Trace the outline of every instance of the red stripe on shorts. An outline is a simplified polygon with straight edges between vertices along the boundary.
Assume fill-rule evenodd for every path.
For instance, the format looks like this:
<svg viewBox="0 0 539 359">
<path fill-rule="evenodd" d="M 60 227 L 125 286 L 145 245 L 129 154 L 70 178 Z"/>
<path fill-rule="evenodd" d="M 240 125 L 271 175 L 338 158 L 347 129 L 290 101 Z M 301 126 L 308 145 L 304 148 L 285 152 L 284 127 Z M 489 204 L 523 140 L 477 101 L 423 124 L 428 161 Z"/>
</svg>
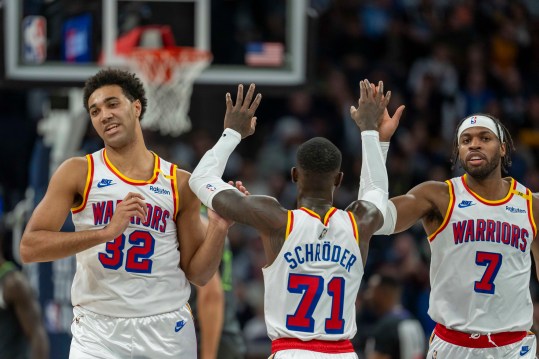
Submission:
<svg viewBox="0 0 539 359">
<path fill-rule="evenodd" d="M 446 342 L 463 347 L 474 348 L 490 348 L 508 345 L 520 341 L 527 336 L 527 331 L 507 332 L 495 333 L 488 335 L 482 334 L 484 335 L 463 332 L 452 330 L 440 324 L 436 324 L 434 331 L 434 334 Z"/>
<path fill-rule="evenodd" d="M 272 353 L 278 352 L 276 351 L 293 349 L 306 350 L 315 352 L 328 353 L 333 354 L 355 352 L 350 340 L 331 341 L 315 340 L 304 341 L 293 338 L 280 338 L 272 341 Z"/>
</svg>

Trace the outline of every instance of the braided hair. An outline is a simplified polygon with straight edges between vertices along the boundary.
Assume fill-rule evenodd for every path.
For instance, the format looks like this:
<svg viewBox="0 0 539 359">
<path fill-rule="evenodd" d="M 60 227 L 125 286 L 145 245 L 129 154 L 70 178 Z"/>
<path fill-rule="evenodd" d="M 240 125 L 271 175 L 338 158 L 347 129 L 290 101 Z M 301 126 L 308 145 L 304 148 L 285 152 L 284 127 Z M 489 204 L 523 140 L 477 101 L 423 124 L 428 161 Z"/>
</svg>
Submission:
<svg viewBox="0 0 539 359">
<path fill-rule="evenodd" d="M 451 158 L 451 167 L 452 171 L 455 167 L 455 165 L 458 161 L 459 151 L 459 144 L 458 131 L 462 124 L 465 120 L 472 116 L 484 116 L 490 118 L 496 125 L 496 134 L 499 139 L 503 138 L 506 145 L 506 154 L 502 158 L 501 165 L 502 163 L 502 171 L 507 173 L 509 168 L 512 165 L 511 154 L 515 149 L 513 140 L 508 130 L 501 121 L 497 118 L 491 115 L 482 113 L 477 113 L 466 117 L 462 119 L 459 123 L 456 128 L 455 133 L 453 144 L 453 150 Z"/>
</svg>

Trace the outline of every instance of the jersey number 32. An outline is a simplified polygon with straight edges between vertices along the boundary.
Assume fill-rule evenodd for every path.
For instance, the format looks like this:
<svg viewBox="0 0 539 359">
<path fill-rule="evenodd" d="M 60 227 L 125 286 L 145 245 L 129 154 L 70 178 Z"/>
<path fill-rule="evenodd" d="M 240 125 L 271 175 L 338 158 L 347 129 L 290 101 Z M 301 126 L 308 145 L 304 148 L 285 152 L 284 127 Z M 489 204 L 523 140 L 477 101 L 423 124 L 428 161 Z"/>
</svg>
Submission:
<svg viewBox="0 0 539 359">
<path fill-rule="evenodd" d="M 126 252 L 125 269 L 127 272 L 140 273 L 151 273 L 153 261 L 150 258 L 154 252 L 155 241 L 151 234 L 146 231 L 138 230 L 133 232 L 129 235 L 127 240 L 131 246 Z M 126 235 L 122 234 L 111 241 L 106 243 L 105 249 L 106 253 L 99 253 L 98 257 L 103 267 L 116 270 L 120 268 L 124 263 L 124 249 L 126 242 Z"/>
</svg>

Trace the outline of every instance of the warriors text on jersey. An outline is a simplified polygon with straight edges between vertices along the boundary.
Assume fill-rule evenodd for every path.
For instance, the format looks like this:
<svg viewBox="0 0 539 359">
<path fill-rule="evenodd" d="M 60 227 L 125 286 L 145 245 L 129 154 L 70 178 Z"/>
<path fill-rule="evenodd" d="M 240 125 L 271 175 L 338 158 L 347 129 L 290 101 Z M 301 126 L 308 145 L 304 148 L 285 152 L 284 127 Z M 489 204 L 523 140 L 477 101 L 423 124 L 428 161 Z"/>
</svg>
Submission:
<svg viewBox="0 0 539 359">
<path fill-rule="evenodd" d="M 320 340 L 333 341 L 350 339 L 356 334 L 355 303 L 363 273 L 363 265 L 358 243 L 358 232 L 356 223 L 352 213 L 331 208 L 322 221 L 316 213 L 305 208 L 288 212 L 287 238 L 278 256 L 270 266 L 263 269 L 265 288 L 265 319 L 269 337 L 273 340 L 280 338 L 297 338 L 303 340 Z"/>
<path fill-rule="evenodd" d="M 530 248 L 537 231 L 532 212 L 532 195 L 529 189 L 512 179 L 509 192 L 505 198 L 497 201 L 487 201 L 471 191 L 466 184 L 466 175 L 446 181 L 449 186 L 450 200 L 447 212 L 440 228 L 429 237 L 432 255 L 430 275 L 431 287 L 429 314 L 433 320 L 451 329 L 466 332 L 486 334 L 500 332 L 529 330 L 532 324 L 533 308 L 529 290 L 531 261 Z"/>
<path fill-rule="evenodd" d="M 110 222 L 117 204 L 130 192 L 139 192 L 145 199 L 148 210 L 146 221 L 132 218 L 131 223 L 122 235 L 107 242 L 81 252 L 76 255 L 77 267 L 72 289 L 72 304 L 81 306 L 95 313 L 117 317 L 141 317 L 173 311 L 183 306 L 188 300 L 190 293 L 190 286 L 183 272 L 179 267 L 180 257 L 175 219 L 177 214 L 179 202 L 176 175 L 177 166 L 169 163 L 155 155 L 154 174 L 148 181 L 134 180 L 126 177 L 119 172 L 107 158 L 105 149 L 87 156 L 88 166 L 88 173 L 83 202 L 80 206 L 72 209 L 73 222 L 77 231 L 102 229 Z"/>
</svg>

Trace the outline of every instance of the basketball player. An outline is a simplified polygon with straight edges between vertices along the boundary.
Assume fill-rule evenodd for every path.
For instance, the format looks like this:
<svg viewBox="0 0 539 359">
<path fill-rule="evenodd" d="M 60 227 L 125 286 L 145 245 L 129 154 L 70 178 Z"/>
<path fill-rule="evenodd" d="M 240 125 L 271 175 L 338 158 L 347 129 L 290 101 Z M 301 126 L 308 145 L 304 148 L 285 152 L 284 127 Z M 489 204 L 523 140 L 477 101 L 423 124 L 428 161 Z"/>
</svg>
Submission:
<svg viewBox="0 0 539 359">
<path fill-rule="evenodd" d="M 222 254 L 225 236 L 230 223 L 210 212 L 207 232 L 202 225 L 199 212 L 200 202 L 188 187 L 189 173 L 166 161 L 146 148 L 140 123 L 146 109 L 147 101 L 142 83 L 133 73 L 115 69 L 103 69 L 87 80 L 84 89 L 84 103 L 95 129 L 104 142 L 105 148 L 87 156 L 67 159 L 52 177 L 46 194 L 35 210 L 25 230 L 21 244 L 21 256 L 24 262 L 43 262 L 76 255 L 77 267 L 72 289 L 74 312 L 70 358 L 196 358 L 196 341 L 192 316 L 187 304 L 190 293 L 189 281 L 199 285 L 205 284 L 217 270 Z M 59 231 L 70 210 L 77 231 L 70 233 Z"/>
<path fill-rule="evenodd" d="M 229 156 L 242 139 L 254 133 L 256 122 L 254 113 L 260 102 L 260 93 L 253 99 L 255 86 L 251 84 L 244 100 L 243 85 L 238 86 L 236 104 L 232 100 L 230 94 L 226 94 L 225 130 L 216 145 L 206 153 L 192 174 L 190 185 L 202 202 L 223 216 L 254 227 L 260 232 L 268 264 L 263 269 L 265 285 L 265 319 L 274 358 L 357 358 L 350 340 L 355 334 L 355 301 L 363 273 L 370 237 L 382 222 L 387 202 L 387 173 L 382 160 L 377 131 L 391 94 L 384 96 L 380 90 L 376 95 L 367 81 L 360 81 L 359 108 L 351 108 L 352 117 L 362 132 L 363 157 L 367 170 L 362 173 L 366 188 L 362 197 L 355 201 L 344 211 L 333 207 L 333 194 L 344 176 L 340 171 L 341 153 L 331 142 L 323 138 L 314 138 L 302 144 L 297 151 L 297 167 L 292 168 L 292 179 L 298 185 L 297 210 L 286 210 L 274 198 L 254 195 L 246 196 L 220 179 Z"/>
<path fill-rule="evenodd" d="M 499 120 L 487 114 L 474 114 L 462 120 L 457 127 L 454 143 L 453 163 L 458 162 L 465 171 L 465 175 L 442 182 L 429 181 L 412 188 L 407 194 L 393 198 L 389 202 L 384 225 L 376 234 L 388 234 L 403 231 L 421 219 L 432 251 L 430 274 L 431 289 L 429 314 L 436 323 L 427 358 L 535 358 L 536 346 L 535 336 L 527 330 L 531 328 L 533 310 L 529 287 L 532 252 L 536 263 L 539 263 L 539 245 L 536 239 L 539 208 L 539 199 L 527 188 L 510 177 L 501 177 L 510 165 L 513 143 L 510 134 Z M 389 141 L 394 131 L 388 127 L 380 131 L 381 141 Z"/>
</svg>

